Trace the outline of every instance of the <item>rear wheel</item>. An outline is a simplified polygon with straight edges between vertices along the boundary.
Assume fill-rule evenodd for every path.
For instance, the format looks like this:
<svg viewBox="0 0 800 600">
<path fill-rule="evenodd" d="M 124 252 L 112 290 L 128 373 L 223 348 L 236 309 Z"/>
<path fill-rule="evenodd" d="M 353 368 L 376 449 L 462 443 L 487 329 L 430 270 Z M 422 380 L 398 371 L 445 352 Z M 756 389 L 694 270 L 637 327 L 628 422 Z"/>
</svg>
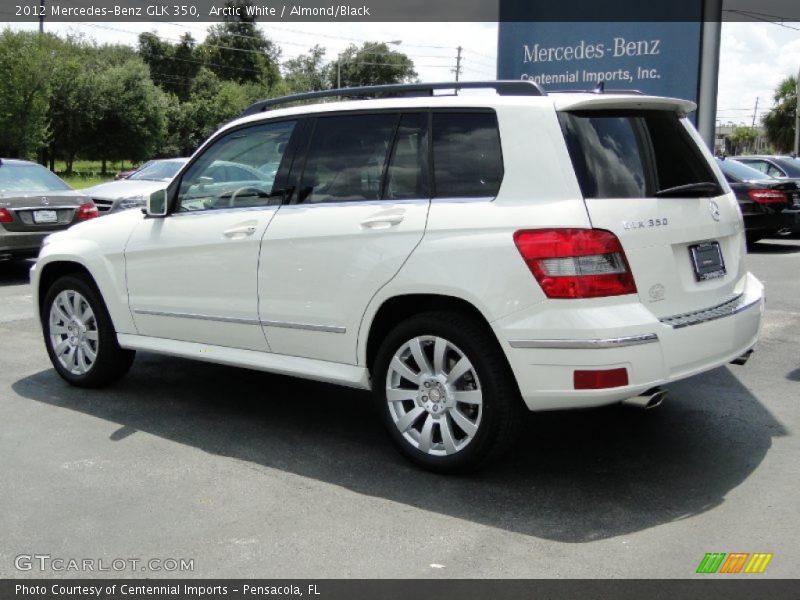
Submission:
<svg viewBox="0 0 800 600">
<path fill-rule="evenodd" d="M 80 275 L 70 275 L 59 278 L 47 291 L 42 309 L 42 323 L 45 342 L 50 359 L 58 374 L 71 384 L 81 387 L 99 387 L 117 380 L 129 370 L 136 352 L 120 349 L 116 337 L 116 333 L 104 303 L 94 284 L 88 277 Z"/>
<path fill-rule="evenodd" d="M 515 381 L 496 340 L 486 326 L 464 314 L 445 312 L 431 312 L 414 317 L 402 323 L 387 336 L 378 353 L 373 371 L 373 385 L 375 398 L 390 436 L 402 452 L 421 467 L 440 472 L 465 472 L 479 467 L 501 456 L 515 440 L 524 416 L 524 411 Z"/>
</svg>

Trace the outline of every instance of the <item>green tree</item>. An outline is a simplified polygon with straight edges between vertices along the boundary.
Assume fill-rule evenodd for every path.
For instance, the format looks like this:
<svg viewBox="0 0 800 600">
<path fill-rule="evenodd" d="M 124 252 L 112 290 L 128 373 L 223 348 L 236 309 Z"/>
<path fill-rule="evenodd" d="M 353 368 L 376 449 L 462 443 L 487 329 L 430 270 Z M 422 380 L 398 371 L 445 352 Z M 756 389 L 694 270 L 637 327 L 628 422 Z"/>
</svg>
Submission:
<svg viewBox="0 0 800 600">
<path fill-rule="evenodd" d="M 32 158 L 49 142 L 50 120 L 48 112 L 52 77 L 56 67 L 57 48 L 60 42 L 57 37 L 29 32 L 16 32 L 6 29 L 0 35 L 0 121 L 0 155 L 12 157 Z"/>
<path fill-rule="evenodd" d="M 106 161 L 128 159 L 139 161 L 156 155 L 166 133 L 166 114 L 168 101 L 163 92 L 156 88 L 149 76 L 148 67 L 137 57 L 118 66 L 111 66 L 98 73 L 95 92 L 98 100 L 93 121 L 92 144 L 90 148 L 102 162 L 102 171 L 106 172 Z"/>
<path fill-rule="evenodd" d="M 348 87 L 370 85 L 380 85 L 415 81 L 417 77 L 413 62 L 410 58 L 401 52 L 390 50 L 386 44 L 366 42 L 361 47 L 351 45 L 338 55 L 337 60 L 332 64 L 328 74 L 330 87 Z"/>
<path fill-rule="evenodd" d="M 92 51 L 75 38 L 67 38 L 62 44 L 55 58 L 57 67 L 51 78 L 51 91 L 49 104 L 50 132 L 50 141 L 47 153 L 50 163 L 50 168 L 54 169 L 55 158 L 63 158 L 66 162 L 66 173 L 71 174 L 76 156 L 87 143 L 92 132 L 92 121 L 96 105 L 98 100 L 95 93 L 96 69 L 90 68 Z"/>
<path fill-rule="evenodd" d="M 189 33 L 185 33 L 176 45 L 162 40 L 152 33 L 143 33 L 139 35 L 138 46 L 138 54 L 150 68 L 151 78 L 164 91 L 175 95 L 184 102 L 188 99 L 192 83 L 202 65 L 201 57 L 194 39 Z"/>
<path fill-rule="evenodd" d="M 256 25 L 255 18 L 247 15 L 247 8 L 253 4 L 248 0 L 228 0 L 226 7 L 236 9 L 238 16 L 224 16 L 224 22 L 209 27 L 207 37 L 200 47 L 207 67 L 221 79 L 243 83 L 252 82 L 271 88 L 282 78 L 278 69 L 280 50 Z"/>
<path fill-rule="evenodd" d="M 169 117 L 168 132 L 164 148 L 169 148 L 173 155 L 189 155 L 208 137 L 223 124 L 238 116 L 247 106 L 256 101 L 270 96 L 271 92 L 261 85 L 252 83 L 243 84 L 232 81 L 226 81 L 219 78 L 209 69 L 204 67 L 199 72 L 191 88 L 188 102 L 182 103 L 174 101 L 166 106 Z"/>
<path fill-rule="evenodd" d="M 757 130 L 751 127 L 741 126 L 737 126 L 728 137 L 730 143 L 734 154 L 741 154 L 748 151 L 752 152 L 756 140 L 758 136 Z"/>
<path fill-rule="evenodd" d="M 798 105 L 797 100 L 797 78 L 789 77 L 780 82 L 774 93 L 775 106 L 763 116 L 762 121 L 769 141 L 779 153 L 786 153 L 791 151 L 794 142 L 795 116 Z"/>
<path fill-rule="evenodd" d="M 289 90 L 297 93 L 327 89 L 330 85 L 330 66 L 324 63 L 325 48 L 316 45 L 307 52 L 285 62 L 284 67 L 284 79 Z"/>
</svg>

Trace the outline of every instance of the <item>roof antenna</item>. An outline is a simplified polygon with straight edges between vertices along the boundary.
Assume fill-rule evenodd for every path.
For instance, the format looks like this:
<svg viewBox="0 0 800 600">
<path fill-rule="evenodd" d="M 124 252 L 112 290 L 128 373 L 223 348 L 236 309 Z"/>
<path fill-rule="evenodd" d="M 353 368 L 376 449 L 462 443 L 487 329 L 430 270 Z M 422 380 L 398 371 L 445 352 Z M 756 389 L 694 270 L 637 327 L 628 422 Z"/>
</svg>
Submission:
<svg viewBox="0 0 800 600">
<path fill-rule="evenodd" d="M 603 94 L 604 92 L 604 86 L 605 88 L 604 80 L 600 80 L 595 88 L 594 87 L 593 93 L 598 94 Z"/>
</svg>

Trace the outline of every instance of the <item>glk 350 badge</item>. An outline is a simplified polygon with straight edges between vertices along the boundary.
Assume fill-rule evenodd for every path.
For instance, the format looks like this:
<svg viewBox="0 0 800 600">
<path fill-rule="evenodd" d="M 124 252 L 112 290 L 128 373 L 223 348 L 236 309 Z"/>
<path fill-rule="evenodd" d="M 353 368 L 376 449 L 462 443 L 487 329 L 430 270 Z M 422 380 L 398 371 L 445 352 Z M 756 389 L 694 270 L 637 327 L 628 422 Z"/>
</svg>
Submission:
<svg viewBox="0 0 800 600">
<path fill-rule="evenodd" d="M 629 230 L 644 229 L 668 226 L 669 222 L 667 217 L 657 218 L 644 220 L 632 221 L 623 221 L 623 226 L 625 230 Z"/>
</svg>

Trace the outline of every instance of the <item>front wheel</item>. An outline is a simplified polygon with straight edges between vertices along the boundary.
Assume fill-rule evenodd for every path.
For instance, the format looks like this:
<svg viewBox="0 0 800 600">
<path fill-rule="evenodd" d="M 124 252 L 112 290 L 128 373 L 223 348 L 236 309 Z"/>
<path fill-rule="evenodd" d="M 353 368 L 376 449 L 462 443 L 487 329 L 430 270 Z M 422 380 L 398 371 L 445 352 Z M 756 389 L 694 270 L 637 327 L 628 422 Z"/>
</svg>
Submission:
<svg viewBox="0 0 800 600">
<path fill-rule="evenodd" d="M 387 336 L 378 353 L 373 371 L 374 394 L 390 436 L 402 452 L 420 466 L 438 472 L 452 473 L 473 470 L 502 455 L 514 441 L 524 416 L 521 398 L 509 367 L 496 340 L 486 326 L 465 314 L 446 312 L 432 312 L 414 317 L 402 323 Z"/>
<path fill-rule="evenodd" d="M 116 337 L 116 333 L 107 310 L 95 285 L 86 276 L 70 275 L 59 278 L 47 291 L 42 308 L 42 323 L 45 342 L 50 359 L 58 374 L 71 384 L 81 387 L 99 387 L 110 383 L 123 376 L 129 370 L 136 352 L 120 349 Z"/>
</svg>

